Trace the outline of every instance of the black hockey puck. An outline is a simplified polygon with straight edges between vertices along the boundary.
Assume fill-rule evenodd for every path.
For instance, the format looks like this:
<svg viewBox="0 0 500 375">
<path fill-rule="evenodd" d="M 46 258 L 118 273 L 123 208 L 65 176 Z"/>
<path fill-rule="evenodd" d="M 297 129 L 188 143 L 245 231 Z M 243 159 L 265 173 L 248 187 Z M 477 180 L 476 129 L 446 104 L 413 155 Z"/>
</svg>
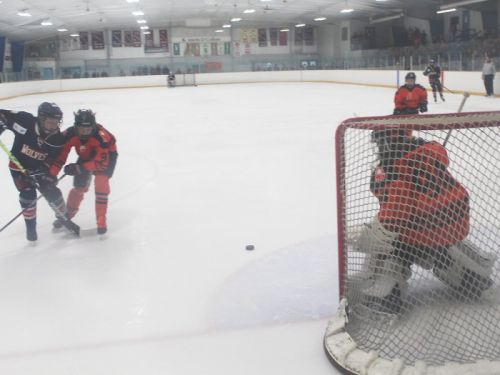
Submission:
<svg viewBox="0 0 500 375">
<path fill-rule="evenodd" d="M 249 251 L 254 250 L 255 246 L 254 248 L 254 245 L 248 245 L 245 247 L 247 248 L 245 249 Z"/>
</svg>

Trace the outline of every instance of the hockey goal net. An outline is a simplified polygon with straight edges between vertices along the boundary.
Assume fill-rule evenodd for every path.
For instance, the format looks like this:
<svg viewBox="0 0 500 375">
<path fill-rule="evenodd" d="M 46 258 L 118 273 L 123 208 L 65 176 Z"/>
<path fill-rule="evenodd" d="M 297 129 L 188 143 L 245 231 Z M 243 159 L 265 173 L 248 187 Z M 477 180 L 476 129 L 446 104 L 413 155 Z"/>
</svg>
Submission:
<svg viewBox="0 0 500 375">
<path fill-rule="evenodd" d="M 324 340 L 326 352 L 334 364 L 346 373 L 368 375 L 415 374 L 500 374 L 500 261 L 496 259 L 500 251 L 500 112 L 470 113 L 416 116 L 392 116 L 348 119 L 339 126 L 336 136 L 336 144 L 340 305 L 339 312 L 330 322 Z"/>
<path fill-rule="evenodd" d="M 180 73 L 174 75 L 175 78 L 173 79 L 169 76 L 167 76 L 167 86 L 170 87 L 178 87 L 193 86 L 197 86 L 196 79 L 196 74 L 194 73 Z"/>
</svg>

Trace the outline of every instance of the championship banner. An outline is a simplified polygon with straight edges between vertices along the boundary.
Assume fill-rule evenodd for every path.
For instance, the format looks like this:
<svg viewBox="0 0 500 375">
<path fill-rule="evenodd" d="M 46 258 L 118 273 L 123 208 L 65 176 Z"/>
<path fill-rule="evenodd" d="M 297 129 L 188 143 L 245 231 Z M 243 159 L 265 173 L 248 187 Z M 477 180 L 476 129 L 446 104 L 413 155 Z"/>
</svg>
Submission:
<svg viewBox="0 0 500 375">
<path fill-rule="evenodd" d="M 89 48 L 89 39 L 88 32 L 80 32 L 79 35 L 80 45 L 80 49 L 83 50 L 88 50 Z"/>
<path fill-rule="evenodd" d="M 122 47 L 123 43 L 122 38 L 122 31 L 120 30 L 113 30 L 112 33 L 112 47 Z"/>
<path fill-rule="evenodd" d="M 244 44 L 257 44 L 258 42 L 258 30 L 256 29 L 241 29 L 240 32 L 240 41 Z"/>
<path fill-rule="evenodd" d="M 91 35 L 92 45 L 92 49 L 97 50 L 105 49 L 104 48 L 104 34 L 101 30 L 101 32 L 92 32 Z"/>
</svg>

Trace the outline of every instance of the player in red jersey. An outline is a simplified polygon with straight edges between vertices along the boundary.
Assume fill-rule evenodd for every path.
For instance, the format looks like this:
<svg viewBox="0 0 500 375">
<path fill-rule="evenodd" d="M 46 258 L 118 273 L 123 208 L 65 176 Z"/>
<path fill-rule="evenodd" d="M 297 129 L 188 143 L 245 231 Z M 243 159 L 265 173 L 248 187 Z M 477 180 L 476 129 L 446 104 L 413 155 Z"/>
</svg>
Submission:
<svg viewBox="0 0 500 375">
<path fill-rule="evenodd" d="M 363 292 L 368 301 L 387 311 L 398 312 L 401 307 L 411 273 L 411 266 L 415 264 L 434 273 L 436 277 L 459 293 L 468 293 L 467 298 L 478 297 L 493 284 L 490 277 L 495 260 L 492 256 L 485 255 L 466 238 L 470 230 L 469 195 L 465 188 L 448 172 L 449 160 L 446 149 L 436 141 L 429 142 L 413 136 L 406 128 L 376 130 L 372 131 L 372 140 L 377 146 L 378 163 L 371 176 L 370 189 L 379 202 L 379 210 L 373 221 L 363 230 L 357 242 L 358 250 L 370 254 L 368 263 L 370 282 L 365 285 Z"/>
<path fill-rule="evenodd" d="M 405 85 L 401 86 L 396 92 L 394 101 L 395 103 L 394 115 L 400 115 L 415 114 L 427 112 L 427 92 L 424 87 L 416 83 L 416 74 L 410 71 L 405 77 Z"/>
<path fill-rule="evenodd" d="M 88 191 L 93 174 L 96 194 L 95 208 L 98 234 L 103 234 L 107 232 L 106 216 L 110 189 L 109 180 L 113 175 L 118 155 L 115 137 L 101 125 L 96 123 L 95 114 L 90 110 L 81 109 L 76 112 L 74 125 L 64 132 L 66 142 L 59 156 L 59 165 L 65 165 L 70 150 L 74 148 L 79 157 L 77 162 L 69 164 L 64 167 L 65 174 L 74 176 L 74 186 L 68 195 L 67 204 L 67 215 L 70 219 L 75 216 L 86 192 Z M 51 174 L 56 175 L 59 171 L 56 164 L 51 170 Z M 57 219 L 54 223 L 54 228 L 58 228 L 62 225 Z"/>
</svg>

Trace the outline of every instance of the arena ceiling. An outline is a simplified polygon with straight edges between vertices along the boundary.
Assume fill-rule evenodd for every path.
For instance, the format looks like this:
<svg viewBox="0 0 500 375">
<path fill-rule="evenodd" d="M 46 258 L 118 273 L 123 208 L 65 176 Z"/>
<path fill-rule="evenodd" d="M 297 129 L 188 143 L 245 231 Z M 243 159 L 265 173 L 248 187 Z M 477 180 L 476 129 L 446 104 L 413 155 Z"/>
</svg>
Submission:
<svg viewBox="0 0 500 375">
<path fill-rule="evenodd" d="M 35 40 L 63 33 L 121 28 L 137 28 L 139 19 L 147 20 L 145 24 L 152 28 L 170 26 L 208 27 L 219 28 L 224 24 L 229 23 L 232 18 L 242 18 L 241 22 L 233 22 L 233 26 L 244 27 L 264 25 L 286 26 L 298 23 L 314 24 L 325 23 L 334 23 L 344 19 L 362 19 L 379 18 L 403 13 L 423 18 L 435 17 L 435 12 L 442 4 L 455 3 L 461 0 L 0 0 L 0 36 L 7 36 L 13 40 Z M 496 3 L 496 0 L 465 0 L 478 2 L 469 6 L 482 6 L 478 3 Z M 141 11 L 145 15 L 139 16 L 132 15 L 133 11 Z M 326 17 L 325 21 L 314 21 L 318 17 Z M 244 13 L 245 10 L 254 10 L 254 13 Z M 350 12 L 341 12 L 346 9 L 354 9 Z M 68 29 L 59 33 L 57 29 Z M 51 24 L 43 26 L 42 22 Z"/>
</svg>

